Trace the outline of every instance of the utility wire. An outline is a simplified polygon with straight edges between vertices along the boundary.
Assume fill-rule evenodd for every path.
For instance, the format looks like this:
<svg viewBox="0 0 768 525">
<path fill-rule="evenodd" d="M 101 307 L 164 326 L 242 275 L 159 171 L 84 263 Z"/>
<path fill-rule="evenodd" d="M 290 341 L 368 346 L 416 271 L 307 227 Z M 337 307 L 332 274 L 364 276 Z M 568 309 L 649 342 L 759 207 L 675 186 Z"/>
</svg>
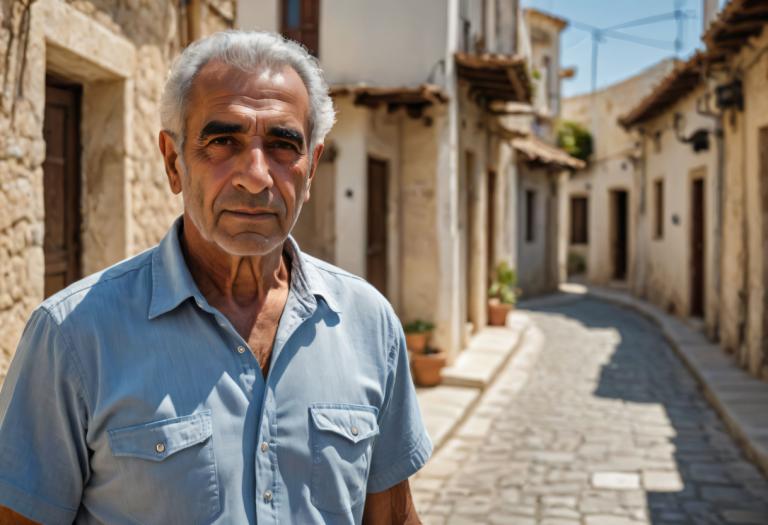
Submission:
<svg viewBox="0 0 768 525">
<path fill-rule="evenodd" d="M 591 91 L 594 92 L 596 88 L 599 44 L 604 43 L 606 38 L 620 40 L 668 51 L 674 50 L 678 56 L 682 49 L 683 23 L 686 18 L 694 18 L 690 10 L 686 11 L 682 9 L 685 0 L 675 0 L 675 10 L 671 12 L 635 19 L 612 26 L 601 28 L 588 24 L 572 20 L 568 21 L 574 28 L 586 31 L 592 40 Z M 676 37 L 673 42 L 627 34 L 616 30 L 650 24 L 670 19 L 675 19 L 677 26 Z"/>
</svg>

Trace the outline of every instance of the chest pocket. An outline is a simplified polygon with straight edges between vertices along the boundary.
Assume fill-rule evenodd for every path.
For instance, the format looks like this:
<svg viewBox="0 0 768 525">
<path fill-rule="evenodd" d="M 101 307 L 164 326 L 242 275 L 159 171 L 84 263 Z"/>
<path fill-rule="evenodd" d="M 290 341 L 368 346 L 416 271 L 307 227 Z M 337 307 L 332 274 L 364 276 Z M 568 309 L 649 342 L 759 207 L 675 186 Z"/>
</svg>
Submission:
<svg viewBox="0 0 768 525">
<path fill-rule="evenodd" d="M 371 454 L 374 438 L 379 432 L 377 421 L 377 408 L 370 406 L 339 404 L 315 404 L 310 407 L 310 435 L 312 450 L 311 496 L 313 505 L 322 510 L 333 513 L 346 513 L 364 502 Z"/>
<path fill-rule="evenodd" d="M 207 523 L 220 511 L 220 498 L 212 440 L 212 428 L 211 411 L 207 410 L 189 415 L 121 428 L 108 431 L 110 447 L 122 477 L 120 486 L 124 488 L 122 501 L 126 514 L 142 523 L 186 524 Z"/>
</svg>

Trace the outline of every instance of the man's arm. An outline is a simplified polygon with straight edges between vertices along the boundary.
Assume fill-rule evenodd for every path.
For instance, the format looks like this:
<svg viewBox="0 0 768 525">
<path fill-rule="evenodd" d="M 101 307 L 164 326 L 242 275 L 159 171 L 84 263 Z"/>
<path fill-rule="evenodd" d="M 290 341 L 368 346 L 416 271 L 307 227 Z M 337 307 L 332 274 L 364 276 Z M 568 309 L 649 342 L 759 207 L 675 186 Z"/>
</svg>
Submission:
<svg viewBox="0 0 768 525">
<path fill-rule="evenodd" d="M 414 507 L 408 480 L 407 479 L 382 492 L 367 494 L 364 508 L 363 525 L 420 525 L 421 522 Z"/>
<path fill-rule="evenodd" d="M 0 525 L 40 525 L 38 522 L 32 521 L 10 509 L 6 507 L 0 506 Z"/>
</svg>

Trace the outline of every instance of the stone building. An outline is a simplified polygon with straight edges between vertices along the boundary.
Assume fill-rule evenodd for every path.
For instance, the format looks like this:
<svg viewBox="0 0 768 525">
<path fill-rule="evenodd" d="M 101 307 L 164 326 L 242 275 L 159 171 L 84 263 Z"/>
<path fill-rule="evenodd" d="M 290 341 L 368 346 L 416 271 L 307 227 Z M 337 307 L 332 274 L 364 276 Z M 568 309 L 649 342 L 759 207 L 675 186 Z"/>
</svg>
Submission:
<svg viewBox="0 0 768 525">
<path fill-rule="evenodd" d="M 740 363 L 754 375 L 768 380 L 768 50 L 768 3 L 757 0 L 731 0 L 704 34 L 707 51 L 707 75 L 722 127 L 724 156 L 721 161 L 722 192 L 719 197 L 722 209 L 721 238 L 721 275 L 717 292 L 721 299 L 719 339 L 725 350 L 734 354 Z"/>
<path fill-rule="evenodd" d="M 619 120 L 623 126 L 634 131 L 638 144 L 635 166 L 635 194 L 638 195 L 634 224 L 635 246 L 630 287 L 634 293 L 656 304 L 670 313 L 703 319 L 709 335 L 717 334 L 719 316 L 718 271 L 720 213 L 717 196 L 719 191 L 718 162 L 719 142 L 710 91 L 704 78 L 705 57 L 700 51 L 683 63 L 679 63 L 648 95 Z"/>
<path fill-rule="evenodd" d="M 635 238 L 637 215 L 634 163 L 639 152 L 636 138 L 619 124 L 618 119 L 627 109 L 641 102 L 673 67 L 673 62 L 667 59 L 630 78 L 592 93 L 566 98 L 563 102 L 562 119 L 580 124 L 591 132 L 593 140 L 593 153 L 586 167 L 573 173 L 566 183 L 565 202 L 561 210 L 560 242 L 565 245 L 571 273 L 579 276 L 594 284 L 606 284 L 612 282 L 627 282 L 634 273 Z"/>
<path fill-rule="evenodd" d="M 565 184 L 569 171 L 584 168 L 584 163 L 555 147 L 555 124 L 559 118 L 561 109 L 560 83 L 560 34 L 568 26 L 565 20 L 535 9 L 526 9 L 524 13 L 533 69 L 537 78 L 534 98 L 520 131 L 524 135 L 511 141 L 517 155 L 517 202 L 516 247 L 514 265 L 517 269 L 520 285 L 525 296 L 529 296 L 556 291 L 561 279 L 561 268 L 565 266 L 565 246 L 559 242 L 559 214 Z"/>
<path fill-rule="evenodd" d="M 597 158 L 602 157 L 601 140 L 622 142 L 627 153 L 621 156 L 626 187 L 628 218 L 616 217 L 616 204 L 607 209 L 595 196 L 601 180 L 611 180 L 609 176 L 579 174 L 568 183 L 572 201 L 589 198 L 589 243 L 587 253 L 587 281 L 604 284 L 621 275 L 629 290 L 680 316 L 702 318 L 705 331 L 753 375 L 768 379 L 768 184 L 768 4 L 759 0 L 732 0 L 716 15 L 713 2 L 705 2 L 704 48 L 682 63 L 678 63 L 640 100 L 617 120 L 627 129 L 624 134 L 599 130 L 596 134 Z M 616 249 L 604 248 L 616 244 L 615 225 L 619 222 L 627 231 L 626 273 L 617 271 Z M 566 101 L 565 117 L 588 121 L 583 103 L 577 99 Z M 608 89 L 625 101 L 621 84 Z M 592 224 L 600 217 L 608 217 L 608 228 Z M 626 82 L 648 85 L 646 75 Z M 612 126 L 602 115 L 596 121 Z M 599 169 L 594 161 L 587 172 Z M 570 251 L 584 249 L 571 243 Z M 595 238 L 604 246 L 596 250 Z"/>
<path fill-rule="evenodd" d="M 48 295 L 79 278 L 151 246 L 161 238 L 181 208 L 168 189 L 157 141 L 160 95 L 171 60 L 191 39 L 233 25 L 234 0 L 200 0 L 180 3 L 168 1 L 66 0 L 0 0 L 0 46 L 4 58 L 0 63 L 2 87 L 0 107 L 0 237 L 0 377 L 4 374 L 30 311 Z"/>
</svg>

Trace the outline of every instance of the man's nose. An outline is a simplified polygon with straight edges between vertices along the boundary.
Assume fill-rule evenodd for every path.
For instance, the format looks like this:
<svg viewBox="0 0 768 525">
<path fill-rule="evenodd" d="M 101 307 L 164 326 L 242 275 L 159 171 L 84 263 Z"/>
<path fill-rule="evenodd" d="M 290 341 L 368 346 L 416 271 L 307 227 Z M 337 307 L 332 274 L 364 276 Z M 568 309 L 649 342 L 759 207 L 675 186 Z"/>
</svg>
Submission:
<svg viewBox="0 0 768 525">
<path fill-rule="evenodd" d="M 263 144 L 251 144 L 247 150 L 243 153 L 243 160 L 233 179 L 233 184 L 243 190 L 253 194 L 257 194 L 273 186 L 273 180 L 270 173 L 269 164 L 264 148 Z"/>
</svg>

